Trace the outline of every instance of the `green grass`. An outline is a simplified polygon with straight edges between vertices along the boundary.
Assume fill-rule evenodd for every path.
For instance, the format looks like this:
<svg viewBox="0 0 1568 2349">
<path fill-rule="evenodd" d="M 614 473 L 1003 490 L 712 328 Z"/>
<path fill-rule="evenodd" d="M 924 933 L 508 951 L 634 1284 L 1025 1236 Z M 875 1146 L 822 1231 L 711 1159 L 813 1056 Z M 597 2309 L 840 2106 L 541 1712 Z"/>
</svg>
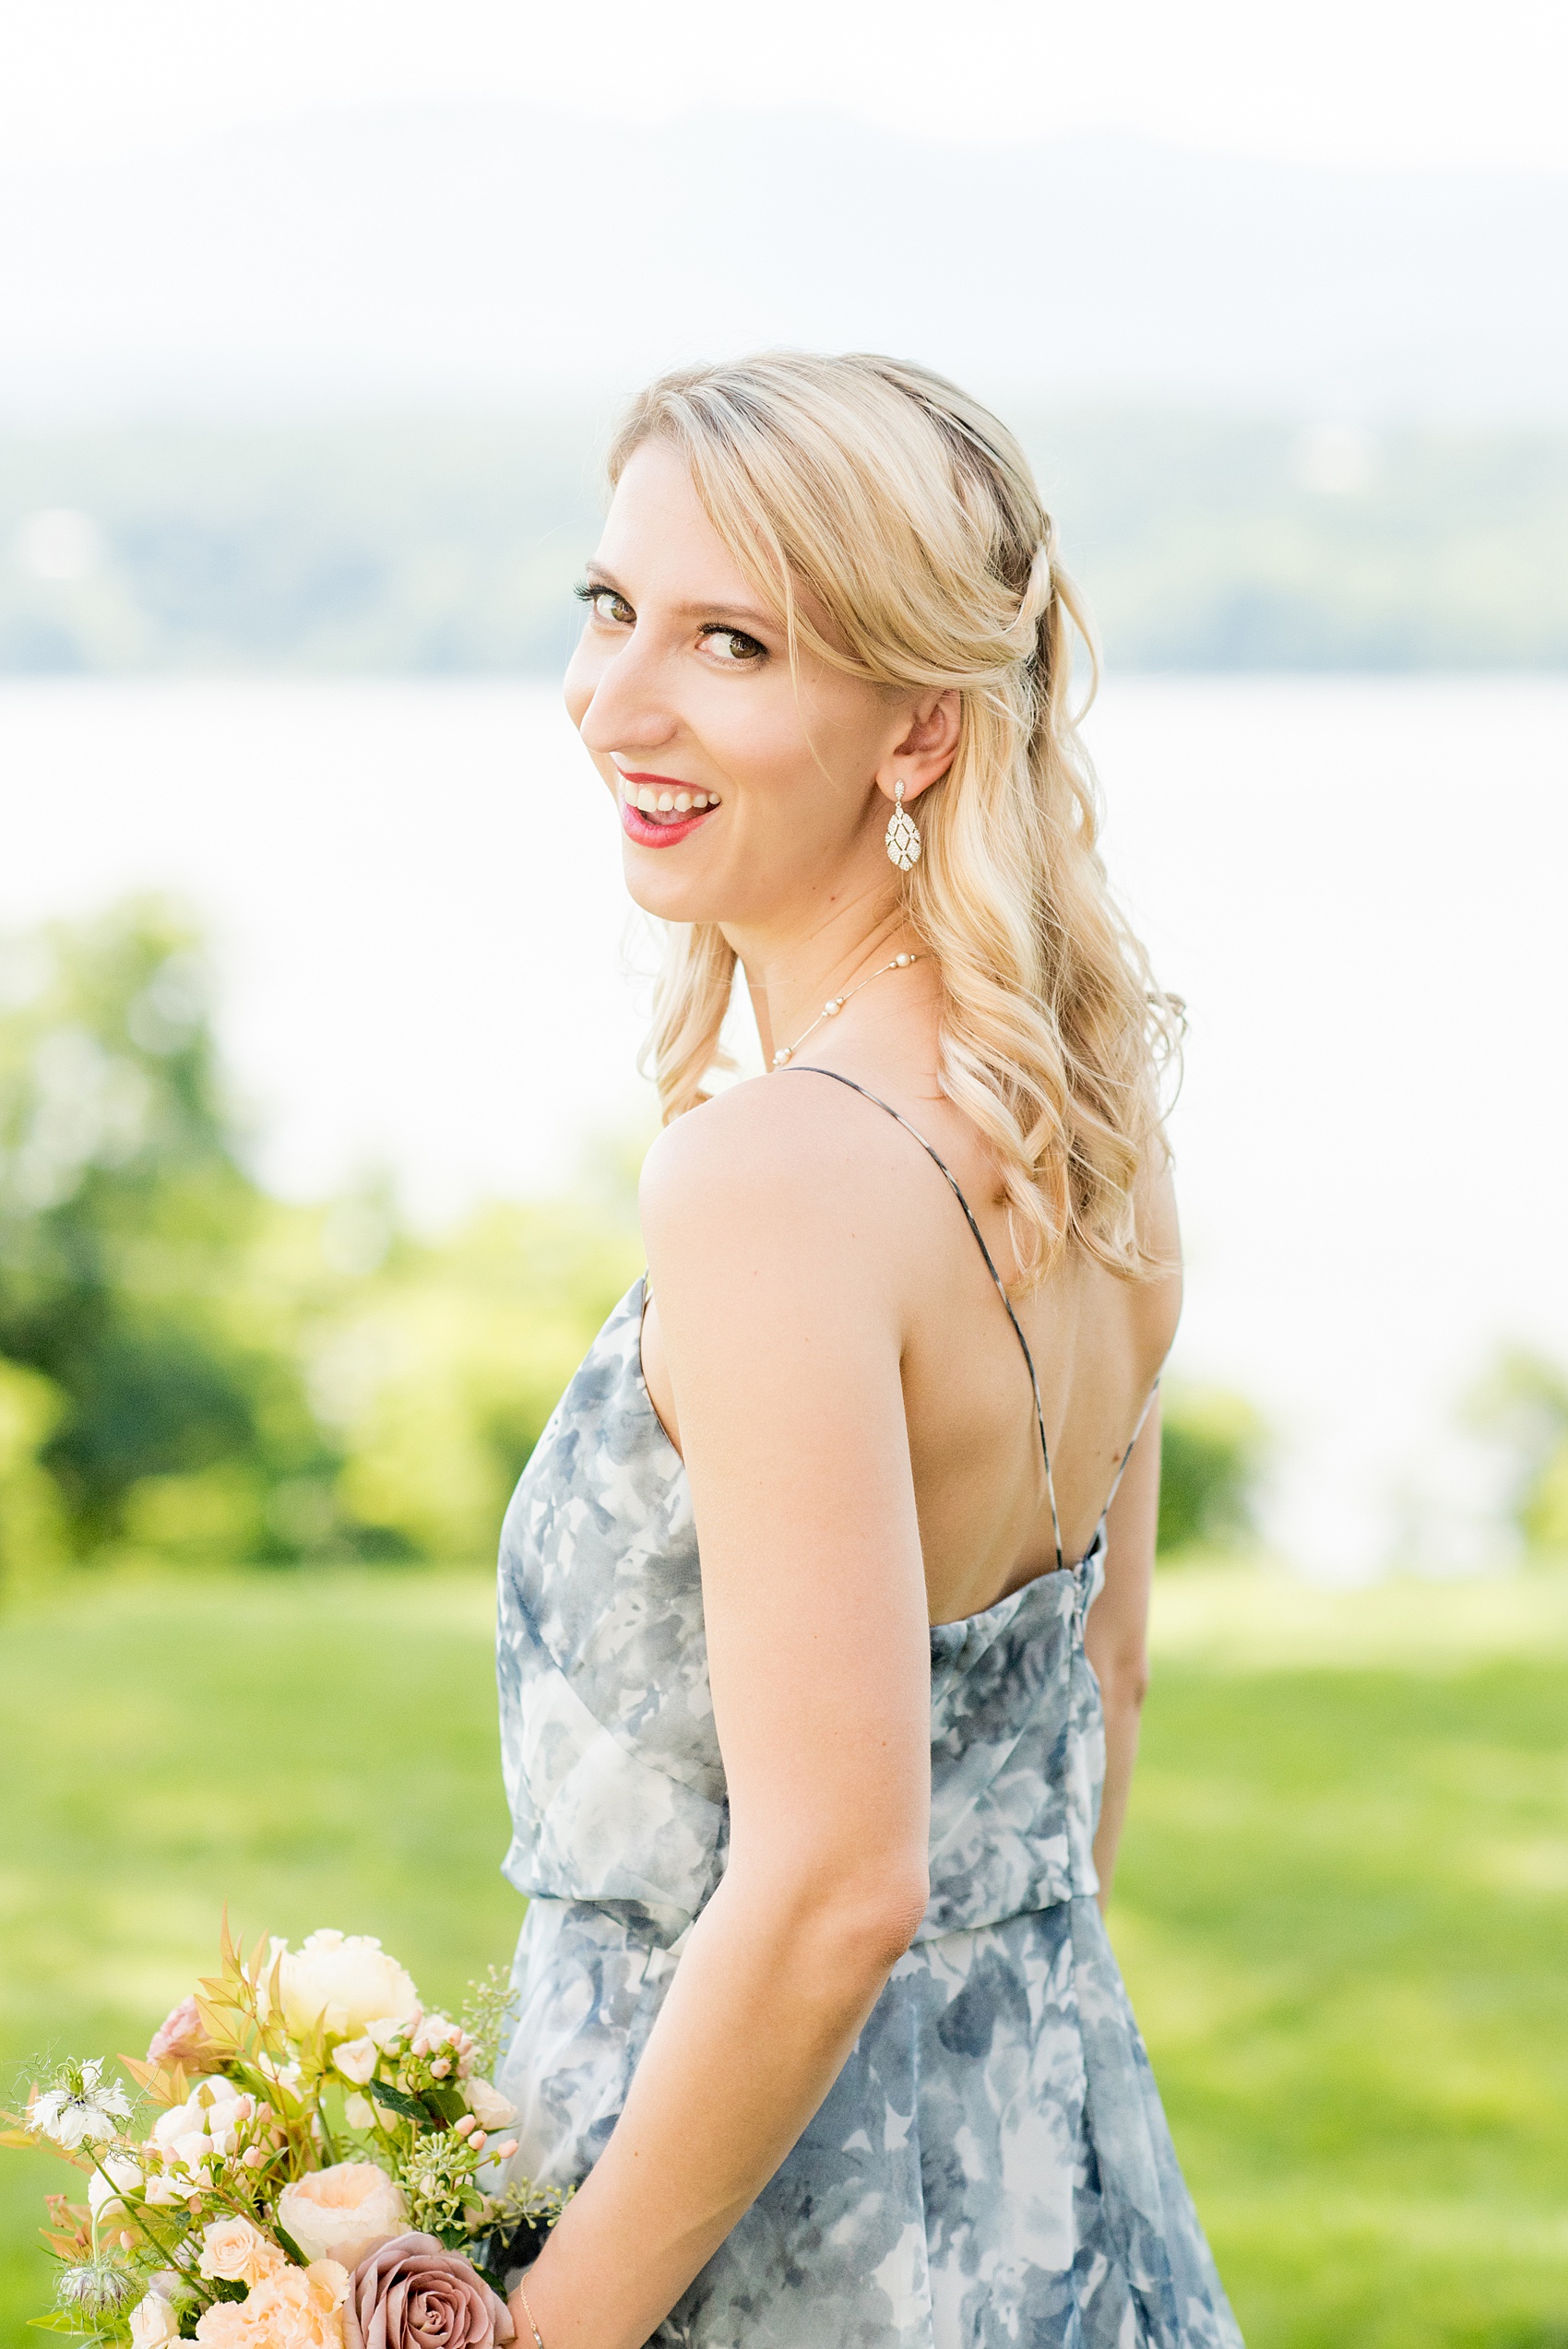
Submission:
<svg viewBox="0 0 1568 2349">
<path fill-rule="evenodd" d="M 1191 1573 L 1161 1579 L 1154 1695 L 1112 1925 L 1191 2178 L 1252 2349 L 1568 2349 L 1568 1580 L 1402 1587 L 1336 1598 L 1253 1574 Z M 0 1619 L 6 1709 L 0 1813 L 0 2063 L 6 2070 L 46 2048 L 135 2051 L 208 1958 L 224 1898 L 238 1927 L 298 1935 L 323 1922 L 382 1934 L 433 1999 L 448 1999 L 512 1941 L 520 1905 L 495 1872 L 507 1833 L 495 1755 L 488 1582 L 477 1577 L 365 1573 L 80 1585 Z M 65 2175 L 28 2155 L 0 2155 L 0 2343 L 13 2343 L 47 2286 L 30 2242 L 40 2191 Z"/>
</svg>

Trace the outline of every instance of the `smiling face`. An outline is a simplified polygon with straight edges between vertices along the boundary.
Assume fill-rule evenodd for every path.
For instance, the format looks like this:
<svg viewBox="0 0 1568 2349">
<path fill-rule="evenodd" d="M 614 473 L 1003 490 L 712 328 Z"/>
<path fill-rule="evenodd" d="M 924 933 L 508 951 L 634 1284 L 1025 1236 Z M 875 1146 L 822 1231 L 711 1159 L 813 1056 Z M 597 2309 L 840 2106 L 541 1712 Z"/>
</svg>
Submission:
<svg viewBox="0 0 1568 2349">
<path fill-rule="evenodd" d="M 889 690 L 841 673 L 802 647 L 792 678 L 783 623 L 762 603 L 707 516 L 681 457 L 670 445 L 650 439 L 636 449 L 622 475 L 586 585 L 587 623 L 564 681 L 567 707 L 622 814 L 626 884 L 639 906 L 666 919 L 749 928 L 808 920 L 849 896 L 893 899 L 897 885 L 882 847 L 894 782 L 901 777 L 911 800 L 952 758 L 941 742 L 955 723 L 956 696 Z"/>
</svg>

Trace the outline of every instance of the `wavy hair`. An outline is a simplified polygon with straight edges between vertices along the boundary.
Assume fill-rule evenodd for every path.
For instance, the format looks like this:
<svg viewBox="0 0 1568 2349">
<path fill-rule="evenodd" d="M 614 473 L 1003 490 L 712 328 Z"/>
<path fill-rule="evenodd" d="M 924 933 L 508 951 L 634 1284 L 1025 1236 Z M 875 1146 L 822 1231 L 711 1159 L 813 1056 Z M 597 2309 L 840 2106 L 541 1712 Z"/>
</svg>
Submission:
<svg viewBox="0 0 1568 2349">
<path fill-rule="evenodd" d="M 1056 534 L 1018 442 L 986 409 L 932 372 L 875 355 L 780 352 L 666 374 L 632 403 L 609 452 L 611 487 L 642 442 L 657 437 L 682 454 L 707 517 L 754 587 L 782 615 L 793 666 L 801 646 L 837 669 L 882 687 L 959 690 L 960 735 L 949 772 L 919 799 L 922 856 L 901 884 L 907 919 L 941 975 L 940 1084 L 991 1145 L 1004 1190 L 1022 1287 L 1037 1283 L 1070 1246 L 1130 1279 L 1161 1269 L 1141 1244 L 1135 1202 L 1140 1170 L 1163 1144 L 1158 1075 L 1180 1042 L 1181 1004 L 1154 987 L 1145 953 L 1113 906 L 1099 851 L 1097 788 L 1068 699 L 1074 631 L 1086 644 L 1095 686 L 1099 658 L 1088 611 L 1057 559 Z M 731 997 L 736 955 L 715 924 L 669 924 L 648 1049 L 666 1121 L 702 1101 Z"/>
</svg>

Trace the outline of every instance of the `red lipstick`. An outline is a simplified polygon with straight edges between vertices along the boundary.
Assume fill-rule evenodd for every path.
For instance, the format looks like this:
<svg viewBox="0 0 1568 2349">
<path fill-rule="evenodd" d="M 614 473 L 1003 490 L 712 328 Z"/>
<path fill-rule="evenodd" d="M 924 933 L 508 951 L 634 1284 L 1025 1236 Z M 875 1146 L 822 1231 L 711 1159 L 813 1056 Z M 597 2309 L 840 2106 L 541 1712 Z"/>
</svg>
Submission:
<svg viewBox="0 0 1568 2349">
<path fill-rule="evenodd" d="M 634 804 L 633 790 L 638 786 L 690 796 L 698 789 L 682 778 L 649 771 L 616 770 L 622 788 L 616 796 L 624 829 L 629 837 L 639 844 L 660 848 L 676 845 L 686 837 L 711 814 L 717 812 L 717 803 L 677 815 L 667 810 L 660 817 L 645 812 Z"/>
</svg>

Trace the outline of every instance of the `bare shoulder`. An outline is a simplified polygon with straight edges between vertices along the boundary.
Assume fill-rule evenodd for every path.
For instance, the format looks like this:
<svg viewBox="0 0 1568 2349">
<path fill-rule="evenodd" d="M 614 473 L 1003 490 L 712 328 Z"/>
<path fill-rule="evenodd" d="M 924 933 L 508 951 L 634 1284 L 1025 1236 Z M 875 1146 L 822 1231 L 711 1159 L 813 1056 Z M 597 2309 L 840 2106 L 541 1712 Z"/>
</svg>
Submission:
<svg viewBox="0 0 1568 2349">
<path fill-rule="evenodd" d="M 1173 1340 L 1182 1308 L 1183 1283 L 1181 1232 L 1173 1172 L 1169 1158 L 1162 1153 L 1146 1165 L 1140 1178 L 1135 1202 L 1138 1240 L 1158 1269 L 1150 1279 L 1138 1285 L 1139 1322 L 1154 1357 L 1162 1361 Z"/>
<path fill-rule="evenodd" d="M 780 1257 L 801 1267 L 849 1252 L 875 1260 L 886 1221 L 876 1206 L 886 1195 L 890 1151 L 897 1132 L 841 1085 L 803 1075 L 764 1077 L 733 1086 L 662 1131 L 645 1160 L 639 1191 L 644 1233 L 657 1280 L 660 1254 L 683 1258 L 694 1245 L 708 1254 L 755 1262 Z"/>
<path fill-rule="evenodd" d="M 1138 1183 L 1135 1204 L 1139 1240 L 1151 1257 L 1170 1267 L 1170 1276 L 1180 1283 L 1182 1264 L 1182 1243 L 1174 1174 L 1170 1159 L 1161 1151 L 1146 1161 Z"/>
</svg>

